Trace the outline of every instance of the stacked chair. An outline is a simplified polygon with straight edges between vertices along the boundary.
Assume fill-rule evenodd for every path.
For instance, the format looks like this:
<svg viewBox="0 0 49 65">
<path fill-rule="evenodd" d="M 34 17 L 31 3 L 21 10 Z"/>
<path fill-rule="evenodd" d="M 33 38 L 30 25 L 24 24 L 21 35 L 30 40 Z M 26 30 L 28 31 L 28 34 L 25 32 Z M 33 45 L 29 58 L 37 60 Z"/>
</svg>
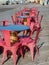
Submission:
<svg viewBox="0 0 49 65">
<path fill-rule="evenodd" d="M 30 9 L 30 11 L 29 15 L 25 15 L 28 17 L 26 18 L 25 19 L 26 23 L 27 21 L 26 26 L 29 26 L 30 27 L 29 36 L 27 38 L 27 36 L 23 38 L 22 36 L 20 39 L 20 40 L 22 43 L 22 47 L 25 46 L 27 46 L 30 50 L 31 55 L 32 59 L 33 62 L 34 60 L 34 49 L 35 47 L 38 54 L 38 48 L 37 43 L 36 45 L 39 35 L 39 34 L 41 30 L 41 23 L 43 15 L 42 17 L 42 14 L 39 18 L 39 10 L 38 12 L 37 8 L 34 7 Z M 35 31 L 37 32 L 35 38 L 36 39 L 32 39 L 31 37 Z M 26 12 L 28 8 L 24 8 L 21 12 L 20 10 L 21 14 L 22 12 Z M 27 35 L 27 32 L 25 31 L 22 33 Z M 23 23 L 24 26 L 24 19 L 21 20 Z M 31 17 L 30 18 L 30 16 L 31 16 Z M 32 20 L 31 21 L 31 19 L 32 19 Z M 39 21 L 39 19 L 40 19 L 40 20 Z M 19 22 L 18 21 L 18 23 L 19 23 Z M 22 23 L 21 22 L 21 24 L 22 24 Z"/>
<path fill-rule="evenodd" d="M 29 25 L 28 24 L 26 25 L 30 27 L 29 37 L 28 35 L 28 37 L 20 38 L 20 39 L 22 42 L 22 46 L 27 46 L 30 50 L 31 55 L 32 59 L 33 62 L 34 60 L 34 48 L 36 48 L 37 55 L 39 52 L 38 53 L 39 50 L 37 44 L 36 44 L 38 39 L 41 28 L 41 24 L 40 26 L 41 22 L 40 24 L 42 17 L 42 15 L 39 23 L 38 20 L 36 23 L 36 19 L 34 22 L 32 19 L 32 23 L 31 21 Z M 35 38 L 33 40 L 31 37 L 35 31 L 37 32 Z M 26 22 L 29 23 L 29 20 Z M 29 18 L 28 17 L 28 19 L 29 19 Z"/>
</svg>

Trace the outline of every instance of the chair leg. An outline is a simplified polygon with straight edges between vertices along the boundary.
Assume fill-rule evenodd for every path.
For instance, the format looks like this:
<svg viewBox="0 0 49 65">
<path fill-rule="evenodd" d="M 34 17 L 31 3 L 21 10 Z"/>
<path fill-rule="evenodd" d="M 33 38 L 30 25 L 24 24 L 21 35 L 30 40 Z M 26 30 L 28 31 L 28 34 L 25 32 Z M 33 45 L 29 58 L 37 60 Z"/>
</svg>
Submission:
<svg viewBox="0 0 49 65">
<path fill-rule="evenodd" d="M 23 35 L 26 35 L 27 33 L 26 29 L 24 32 L 23 30 Z"/>
<path fill-rule="evenodd" d="M 4 59 L 6 55 L 7 57 L 7 51 L 4 49 L 3 53 L 2 64 L 4 64 Z"/>
<path fill-rule="evenodd" d="M 32 59 L 33 62 L 34 60 L 34 47 L 30 47 L 30 51 Z"/>
<path fill-rule="evenodd" d="M 36 54 L 39 55 L 39 49 L 37 45 L 36 48 Z"/>
<path fill-rule="evenodd" d="M 13 57 L 14 65 L 16 65 L 16 60 L 17 56 L 16 58 L 16 52 L 14 52 L 12 53 Z"/>
<path fill-rule="evenodd" d="M 20 52 L 20 53 L 23 58 L 23 54 L 22 49 L 21 47 Z"/>
</svg>

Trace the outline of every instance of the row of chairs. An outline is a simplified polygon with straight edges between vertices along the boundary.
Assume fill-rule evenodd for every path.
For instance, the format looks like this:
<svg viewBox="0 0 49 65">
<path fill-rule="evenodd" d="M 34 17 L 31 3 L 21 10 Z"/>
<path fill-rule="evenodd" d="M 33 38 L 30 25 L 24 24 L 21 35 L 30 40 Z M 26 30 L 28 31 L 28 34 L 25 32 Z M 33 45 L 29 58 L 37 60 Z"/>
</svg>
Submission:
<svg viewBox="0 0 49 65">
<path fill-rule="evenodd" d="M 16 65 L 16 59 L 17 59 L 17 56 L 16 53 L 18 51 L 18 56 L 21 55 L 24 57 L 23 50 L 25 49 L 25 50 L 29 50 L 26 48 L 25 47 L 28 47 L 30 49 L 30 53 L 31 53 L 32 61 L 34 61 L 34 48 L 35 48 L 38 55 L 38 51 L 39 51 L 38 47 L 36 43 L 37 43 L 37 40 L 38 40 L 39 34 L 41 30 L 41 21 L 42 21 L 42 18 L 43 16 L 39 17 L 39 11 L 37 10 L 37 8 L 31 8 L 29 12 L 29 15 L 24 15 L 28 17 L 26 18 L 26 26 L 29 26 L 30 29 L 29 29 L 29 35 L 27 36 L 27 31 L 23 31 L 23 35 L 26 35 L 22 37 L 19 37 L 19 41 L 16 42 L 11 46 L 11 42 L 10 42 L 10 32 L 6 30 L 3 30 L 2 33 L 3 34 L 4 40 L 1 39 L 0 37 L 0 46 L 2 46 L 4 48 L 4 51 L 3 51 L 2 65 L 4 63 L 4 58 L 5 58 L 5 56 L 7 56 L 7 51 L 10 50 L 12 52 L 12 55 L 13 55 L 13 61 L 14 61 L 14 65 Z M 11 16 L 12 17 L 12 21 L 14 25 L 19 24 L 19 25 L 25 25 L 23 24 L 24 23 L 24 19 L 23 18 L 22 19 L 20 19 L 21 22 L 19 22 L 19 20 L 17 16 L 19 16 L 22 15 L 22 12 L 26 12 L 27 10 L 29 10 L 28 8 L 25 8 L 24 9 L 14 14 L 14 16 Z M 36 35 L 34 39 L 32 39 L 32 37 L 31 37 L 35 31 L 37 31 Z M 3 21 L 3 25 L 8 25 L 8 21 Z M 32 16 L 32 18 L 29 17 Z M 33 16 L 36 18 L 33 18 Z M 41 19 L 39 20 L 39 18 Z M 5 35 L 8 34 L 8 35 Z M 15 17 L 13 18 L 13 17 Z M 7 33 L 5 34 L 5 33 Z M 24 47 L 24 46 L 26 46 Z M 15 20 L 14 20 L 15 19 Z M 17 36 L 17 35 L 16 36 Z"/>
</svg>

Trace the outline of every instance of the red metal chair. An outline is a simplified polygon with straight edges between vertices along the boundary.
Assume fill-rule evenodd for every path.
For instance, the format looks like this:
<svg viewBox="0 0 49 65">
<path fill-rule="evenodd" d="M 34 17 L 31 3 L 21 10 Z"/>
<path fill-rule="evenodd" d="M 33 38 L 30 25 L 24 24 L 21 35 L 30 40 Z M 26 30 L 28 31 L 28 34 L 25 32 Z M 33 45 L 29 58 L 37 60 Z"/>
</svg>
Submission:
<svg viewBox="0 0 49 65">
<path fill-rule="evenodd" d="M 28 8 L 24 8 L 24 9 L 19 11 L 12 16 L 11 16 L 13 24 L 22 24 L 23 22 L 23 18 L 19 19 L 22 21 L 20 22 L 18 22 L 19 20 L 17 16 L 19 16 L 23 15 L 23 11 L 24 13 L 27 9 L 28 11 Z"/>
<path fill-rule="evenodd" d="M 4 48 L 5 43 L 2 37 L 0 35 L 0 48 L 2 48 L 1 52 Z M 8 21 L 7 20 L 3 20 L 2 22 L 3 26 L 4 26 L 8 25 Z M 0 32 L 1 32 L 1 31 L 0 30 Z"/>
<path fill-rule="evenodd" d="M 31 19 L 29 16 L 26 18 L 26 26 L 29 26 L 30 28 L 30 36 L 32 36 L 33 32 L 36 30 L 38 30 L 38 28 L 41 28 L 41 23 L 43 16 L 37 17 L 41 20 L 38 20 L 33 17 L 32 22 Z M 24 33 L 25 34 L 26 34 L 25 30 Z M 23 22 L 24 22 L 24 21 L 23 20 Z"/>
<path fill-rule="evenodd" d="M 41 29 L 41 23 L 43 16 L 40 16 L 40 20 L 36 22 L 35 20 L 35 22 L 32 20 L 30 27 L 31 34 L 30 35 L 31 37 L 32 35 L 34 32 L 35 31 L 39 31 L 37 30 Z"/>
<path fill-rule="evenodd" d="M 16 65 L 16 60 L 17 58 L 16 53 L 18 49 L 21 45 L 21 43 L 20 42 L 16 42 L 13 44 L 10 43 L 10 31 L 4 30 L 2 31 L 4 38 L 4 42 L 5 42 L 3 54 L 2 63 L 3 65 L 5 56 L 7 56 L 7 52 L 8 50 L 12 52 L 13 57 L 14 65 Z M 8 34 L 8 35 L 7 36 L 7 34 Z"/>
<path fill-rule="evenodd" d="M 41 15 L 40 22 L 32 22 L 28 25 L 30 28 L 30 33 L 29 37 L 21 38 L 22 44 L 22 46 L 26 46 L 30 48 L 28 49 L 32 49 L 29 51 L 31 52 L 32 60 L 33 62 L 34 56 L 34 46 L 36 48 L 37 54 L 39 53 L 38 50 L 38 46 L 36 45 L 38 38 L 38 36 L 41 30 L 41 23 L 43 15 L 42 17 Z M 36 30 L 37 32 L 35 38 L 36 39 L 32 39 L 31 37 Z M 33 52 L 32 53 L 32 51 L 33 51 Z"/>
<path fill-rule="evenodd" d="M 39 10 L 35 7 L 33 7 L 32 9 L 31 7 L 30 15 L 35 17 L 37 18 L 35 18 L 37 22 L 38 20 L 39 12 L 41 11 L 37 11 Z"/>
<path fill-rule="evenodd" d="M 35 38 L 33 40 L 29 35 L 28 37 L 20 38 L 20 40 L 22 43 L 22 47 L 25 46 L 27 46 L 30 50 L 31 55 L 32 59 L 33 62 L 34 60 L 34 47 L 36 50 L 37 55 L 39 52 L 39 50 L 37 44 L 36 44 L 39 36 L 40 30 L 41 29 L 39 29 L 36 34 Z"/>
<path fill-rule="evenodd" d="M 30 30 L 32 34 L 35 29 L 35 28 L 37 29 L 38 28 L 41 26 L 39 25 L 40 24 L 38 20 L 40 17 L 38 17 L 39 13 L 38 11 L 37 8 L 34 7 L 34 8 L 31 8 L 30 15 L 28 15 L 28 17 L 27 17 L 24 25 L 26 25 L 30 27 Z M 23 23 L 24 23 L 24 20 L 23 20 Z M 26 32 L 23 33 L 26 34 Z M 32 16 L 32 17 L 29 17 Z M 36 27 L 34 28 L 34 27 Z M 41 19 L 40 19 L 41 20 Z M 32 21 L 31 21 L 32 20 Z M 34 28 L 34 29 L 33 28 Z"/>
<path fill-rule="evenodd" d="M 34 50 L 35 44 L 35 40 L 28 38 L 30 37 L 26 38 L 27 37 L 23 38 L 20 39 L 22 43 L 22 47 L 25 46 L 27 46 L 30 50 L 31 55 L 32 59 L 33 62 L 34 60 Z"/>
<path fill-rule="evenodd" d="M 33 28 L 32 30 L 33 27 L 32 26 L 34 21 L 34 32 L 36 30 L 37 31 L 40 27 L 41 29 L 41 23 L 43 16 L 44 15 L 40 15 L 39 17 L 39 12 L 36 7 L 32 7 L 34 8 L 31 8 L 30 15 L 34 17 L 35 18 L 31 18 L 30 23 L 31 21 L 31 28 L 30 26 L 31 32 L 32 33 L 33 33 Z M 33 34 L 31 34 L 31 35 L 32 35 Z"/>
<path fill-rule="evenodd" d="M 21 15 L 22 12 L 20 11 L 18 12 L 12 16 L 11 15 L 12 23 L 15 24 L 22 24 L 23 19 L 22 18 L 20 19 L 21 21 L 20 23 L 18 16 L 22 16 Z"/>
</svg>

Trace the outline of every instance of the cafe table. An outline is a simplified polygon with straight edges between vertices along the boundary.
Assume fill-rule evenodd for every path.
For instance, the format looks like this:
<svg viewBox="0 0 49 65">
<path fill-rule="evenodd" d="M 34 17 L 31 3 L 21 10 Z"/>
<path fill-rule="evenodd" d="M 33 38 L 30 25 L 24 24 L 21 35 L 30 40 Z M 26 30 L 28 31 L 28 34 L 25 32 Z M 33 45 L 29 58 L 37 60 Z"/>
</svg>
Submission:
<svg viewBox="0 0 49 65">
<path fill-rule="evenodd" d="M 20 25 L 16 24 L 18 25 L 12 25 L 0 26 L 0 30 L 4 30 L 15 31 L 21 31 L 29 29 L 29 27 L 28 26 Z"/>
<path fill-rule="evenodd" d="M 7 57 L 7 52 L 8 50 L 12 52 L 13 58 L 12 56 L 14 63 L 14 65 L 16 65 L 16 61 L 17 57 L 16 53 L 18 49 L 19 47 L 20 49 L 21 43 L 20 41 L 16 42 L 12 45 L 11 46 L 10 39 L 10 31 L 19 31 L 28 30 L 30 28 L 28 26 L 20 25 L 7 25 L 5 26 L 0 26 L 0 30 L 3 34 L 4 40 L 5 45 L 4 43 L 4 48 L 2 60 L 2 64 L 4 64 L 5 59 L 4 59 L 6 55 Z"/>
<path fill-rule="evenodd" d="M 18 25 L 12 25 L 0 26 L 0 31 L 3 30 L 9 31 L 10 35 L 11 42 L 12 42 L 18 39 L 18 34 L 17 33 L 21 31 L 28 30 L 30 28 L 28 26 L 20 25 L 16 24 Z"/>
<path fill-rule="evenodd" d="M 29 15 L 31 13 L 29 12 L 25 11 L 27 12 L 23 12 L 23 15 Z"/>
<path fill-rule="evenodd" d="M 22 16 L 16 16 L 19 18 L 26 18 L 28 17 L 33 18 L 31 17 L 35 18 L 35 16 L 32 16 L 28 15 L 30 16 L 24 15 L 20 15 Z"/>
</svg>

